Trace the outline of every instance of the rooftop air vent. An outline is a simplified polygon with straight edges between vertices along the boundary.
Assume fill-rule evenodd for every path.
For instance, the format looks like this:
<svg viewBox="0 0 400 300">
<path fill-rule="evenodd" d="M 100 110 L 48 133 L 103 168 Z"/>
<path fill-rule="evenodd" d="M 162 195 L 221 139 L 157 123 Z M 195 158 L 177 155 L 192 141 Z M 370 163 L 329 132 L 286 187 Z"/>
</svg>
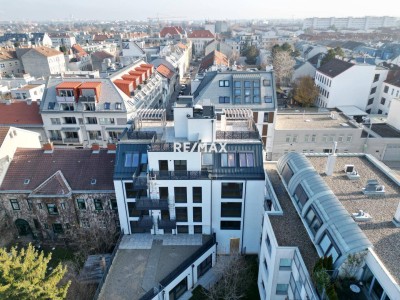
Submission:
<svg viewBox="0 0 400 300">
<path fill-rule="evenodd" d="M 25 186 L 26 185 L 30 183 L 30 179 L 25 179 L 24 182 Z"/>
<path fill-rule="evenodd" d="M 91 179 L 91 185 L 95 185 L 97 181 L 96 179 Z"/>
</svg>

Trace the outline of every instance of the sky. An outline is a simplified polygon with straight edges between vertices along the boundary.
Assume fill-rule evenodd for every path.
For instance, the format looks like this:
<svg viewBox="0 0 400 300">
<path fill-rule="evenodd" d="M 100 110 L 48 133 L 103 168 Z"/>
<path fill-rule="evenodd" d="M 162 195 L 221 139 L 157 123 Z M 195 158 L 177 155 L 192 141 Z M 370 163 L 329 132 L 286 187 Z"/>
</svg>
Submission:
<svg viewBox="0 0 400 300">
<path fill-rule="evenodd" d="M 193 19 L 200 20 L 247 19 L 294 19 L 310 17 L 343 17 L 352 16 L 356 17 L 365 16 L 391 16 L 400 17 L 400 0 L 382 0 L 378 1 L 370 0 L 335 0 L 331 1 L 315 0 L 112 0 L 16 0 L 10 1 L 0 0 L 0 21 L 20 21 L 67 20 L 72 18 L 76 20 L 147 20 L 147 18 L 156 18 L 174 20 L 189 20 Z"/>
</svg>

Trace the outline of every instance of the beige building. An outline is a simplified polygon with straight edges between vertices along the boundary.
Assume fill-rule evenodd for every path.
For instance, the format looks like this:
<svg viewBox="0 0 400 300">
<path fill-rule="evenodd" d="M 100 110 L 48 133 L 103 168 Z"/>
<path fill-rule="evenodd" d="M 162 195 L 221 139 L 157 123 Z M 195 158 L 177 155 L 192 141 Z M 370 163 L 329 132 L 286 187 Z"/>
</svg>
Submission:
<svg viewBox="0 0 400 300">
<path fill-rule="evenodd" d="M 60 74 L 66 71 L 66 68 L 64 56 L 62 52 L 46 47 L 35 47 L 37 48 L 32 48 L 25 52 L 21 57 L 25 72 L 30 74 L 35 77 L 48 76 L 52 74 Z"/>
</svg>

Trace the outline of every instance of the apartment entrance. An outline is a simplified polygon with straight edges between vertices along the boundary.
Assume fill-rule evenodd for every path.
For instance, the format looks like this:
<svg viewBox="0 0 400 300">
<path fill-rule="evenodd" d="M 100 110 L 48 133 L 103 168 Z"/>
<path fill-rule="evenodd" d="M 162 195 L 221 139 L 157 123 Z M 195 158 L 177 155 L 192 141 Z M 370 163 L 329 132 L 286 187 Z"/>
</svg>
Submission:
<svg viewBox="0 0 400 300">
<path fill-rule="evenodd" d="M 29 224 L 26 220 L 22 219 L 17 219 L 15 222 L 15 224 L 18 230 L 19 235 L 22 236 L 28 235 L 28 234 L 32 233 L 32 232 L 31 228 Z"/>
</svg>

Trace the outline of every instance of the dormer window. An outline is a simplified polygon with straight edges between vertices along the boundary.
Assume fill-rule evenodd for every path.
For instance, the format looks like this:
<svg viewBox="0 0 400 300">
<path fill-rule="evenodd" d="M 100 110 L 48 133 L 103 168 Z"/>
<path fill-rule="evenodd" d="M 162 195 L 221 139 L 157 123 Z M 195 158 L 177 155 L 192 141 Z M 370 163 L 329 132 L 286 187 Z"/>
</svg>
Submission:
<svg viewBox="0 0 400 300">
<path fill-rule="evenodd" d="M 120 103 L 115 103 L 115 109 L 117 110 L 121 110 L 122 108 L 122 104 Z"/>
<path fill-rule="evenodd" d="M 91 185 L 95 185 L 97 181 L 96 179 L 91 179 Z"/>
<path fill-rule="evenodd" d="M 110 110 L 111 103 L 109 102 L 105 102 L 104 105 L 104 109 L 106 110 Z"/>
<path fill-rule="evenodd" d="M 54 110 L 55 104 L 55 102 L 49 102 L 48 105 L 48 109 L 50 110 Z"/>
<path fill-rule="evenodd" d="M 24 181 L 24 185 L 28 185 L 30 183 L 30 179 L 25 179 Z"/>
<path fill-rule="evenodd" d="M 73 90 L 59 90 L 59 96 L 62 97 L 73 97 L 74 95 Z"/>
</svg>

